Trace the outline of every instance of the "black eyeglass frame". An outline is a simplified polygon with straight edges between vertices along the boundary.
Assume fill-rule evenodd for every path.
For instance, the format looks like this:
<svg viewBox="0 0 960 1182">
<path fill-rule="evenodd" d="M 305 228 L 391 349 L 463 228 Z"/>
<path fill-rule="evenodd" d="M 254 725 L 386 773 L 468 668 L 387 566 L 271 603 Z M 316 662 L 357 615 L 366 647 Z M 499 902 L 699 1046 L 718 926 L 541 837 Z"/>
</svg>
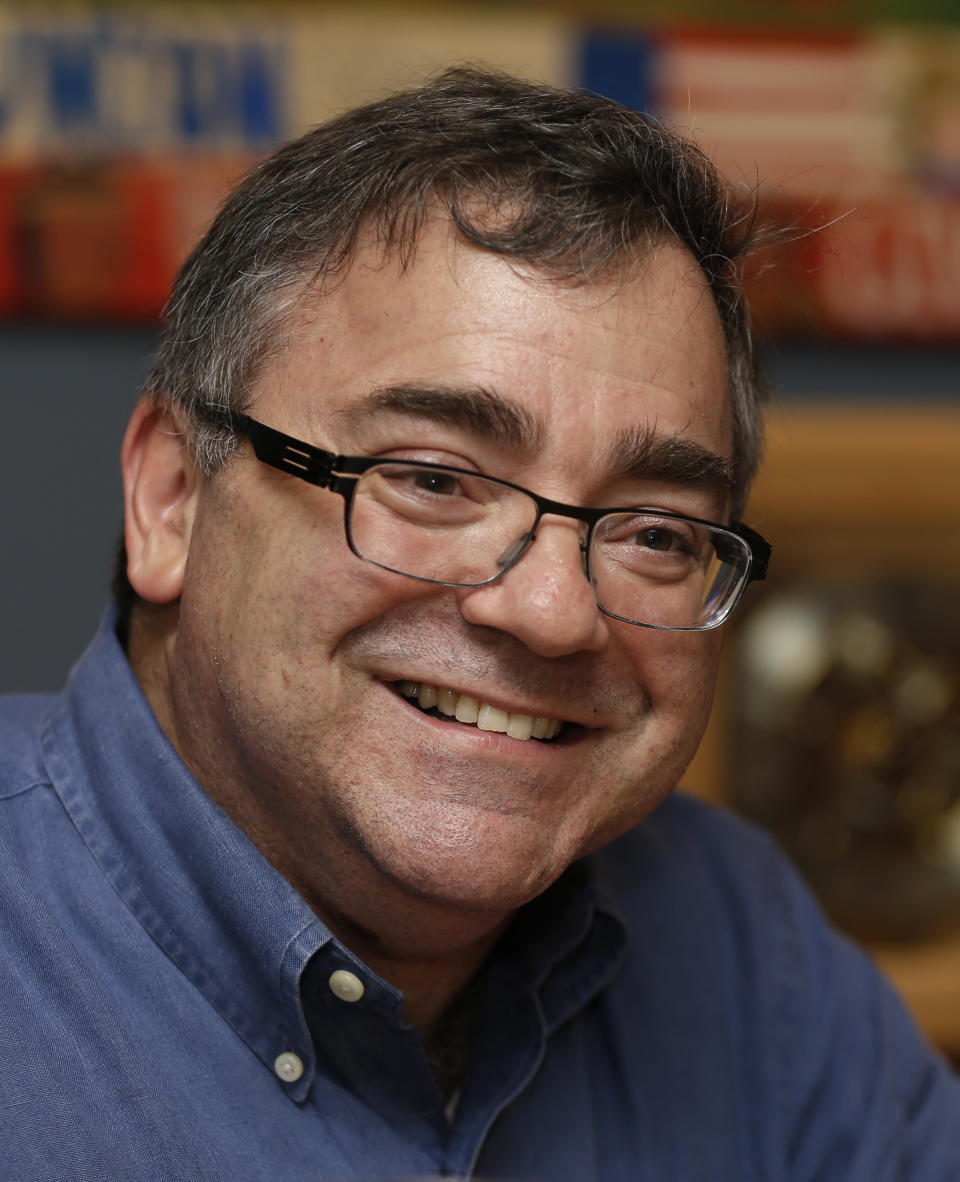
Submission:
<svg viewBox="0 0 960 1182">
<path fill-rule="evenodd" d="M 249 439 L 259 461 L 316 486 L 344 497 L 344 528 L 350 550 L 361 560 L 406 577 L 442 586 L 471 587 L 485 586 L 497 580 L 517 563 L 535 539 L 538 526 L 543 516 L 548 514 L 584 522 L 589 528 L 581 543 L 588 579 L 590 546 L 595 526 L 606 516 L 644 509 L 578 507 L 548 499 L 510 481 L 454 466 L 373 456 L 344 456 L 327 451 L 268 426 L 242 413 L 225 412 L 215 417 L 217 421 Z M 359 477 L 373 467 L 393 464 L 437 469 L 476 478 L 480 477 L 525 495 L 536 506 L 536 517 L 529 530 L 511 549 L 509 558 L 498 572 L 483 582 L 466 584 L 432 579 L 387 567 L 357 550 L 350 531 L 350 505 Z M 759 534 L 741 522 L 725 526 L 708 520 L 658 509 L 654 511 L 658 518 L 694 523 L 737 538 L 746 544 L 749 553 L 747 569 L 737 593 L 720 618 L 703 627 L 681 628 L 643 623 L 613 613 L 598 602 L 597 606 L 607 616 L 635 626 L 677 631 L 706 631 L 718 626 L 732 613 L 748 583 L 765 579 L 773 547 Z"/>
</svg>

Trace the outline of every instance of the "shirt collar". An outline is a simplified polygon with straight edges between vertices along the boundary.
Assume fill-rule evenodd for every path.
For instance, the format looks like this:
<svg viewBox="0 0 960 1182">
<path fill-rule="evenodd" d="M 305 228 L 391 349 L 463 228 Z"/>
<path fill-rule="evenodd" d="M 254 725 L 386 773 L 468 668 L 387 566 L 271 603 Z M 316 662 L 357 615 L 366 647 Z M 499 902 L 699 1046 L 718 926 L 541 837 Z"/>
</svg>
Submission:
<svg viewBox="0 0 960 1182">
<path fill-rule="evenodd" d="M 496 971 L 509 974 L 516 988 L 532 986 L 538 993 L 547 1032 L 554 1030 L 590 1000 L 612 978 L 622 960 L 626 944 L 626 926 L 604 878 L 602 860 L 593 855 L 573 864 L 554 885 L 521 910 L 493 955 Z"/>
<path fill-rule="evenodd" d="M 42 725 L 41 751 L 53 785 L 87 847 L 131 913 L 245 1042 L 271 1067 L 281 1052 L 295 1052 L 305 1065 L 304 1075 L 289 1088 L 296 1098 L 309 1090 L 315 1058 L 300 1003 L 299 978 L 309 958 L 333 938 L 303 899 L 210 798 L 176 754 L 145 699 L 116 636 L 111 611 Z"/>
</svg>

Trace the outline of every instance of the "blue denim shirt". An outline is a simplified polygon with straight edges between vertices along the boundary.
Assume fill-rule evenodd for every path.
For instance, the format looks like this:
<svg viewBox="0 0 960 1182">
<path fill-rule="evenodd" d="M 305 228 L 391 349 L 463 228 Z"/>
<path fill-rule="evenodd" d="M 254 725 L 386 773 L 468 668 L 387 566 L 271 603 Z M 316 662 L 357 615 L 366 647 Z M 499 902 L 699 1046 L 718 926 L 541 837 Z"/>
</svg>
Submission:
<svg viewBox="0 0 960 1182">
<path fill-rule="evenodd" d="M 483 975 L 466 1077 L 454 1120 L 448 1122 L 417 1033 L 402 1019 L 402 998 L 338 942 L 299 896 L 200 788 L 172 750 L 140 692 L 108 619 L 61 696 L 7 698 L 0 718 L 0 1179 L 80 1182 L 281 1182 L 442 1174 L 547 1182 L 956 1182 L 960 1177 L 960 1087 L 941 1062 L 924 1048 L 894 997 L 859 953 L 833 934 L 768 841 L 729 816 L 676 795 L 636 830 L 577 866 L 520 915 Z M 365 986 L 360 1000 L 344 1001 L 328 983 L 337 969 L 352 971 Z"/>
</svg>

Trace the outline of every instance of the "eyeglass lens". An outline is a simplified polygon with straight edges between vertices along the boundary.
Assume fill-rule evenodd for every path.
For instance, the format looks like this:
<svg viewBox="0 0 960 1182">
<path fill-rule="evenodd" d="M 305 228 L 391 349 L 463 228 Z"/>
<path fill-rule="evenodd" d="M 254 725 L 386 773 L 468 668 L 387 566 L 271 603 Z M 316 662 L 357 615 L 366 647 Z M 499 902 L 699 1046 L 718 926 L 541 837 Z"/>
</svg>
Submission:
<svg viewBox="0 0 960 1182">
<path fill-rule="evenodd" d="M 466 475 L 441 468 L 393 463 L 373 467 L 358 478 L 350 503 L 347 528 L 351 546 L 361 558 L 395 572 L 438 583 L 475 587 L 494 580 L 518 558 L 537 520 L 537 503 L 524 492 L 482 476 Z M 645 512 L 622 512 L 605 515 L 593 530 L 588 565 L 597 601 L 607 613 L 630 622 L 669 628 L 702 628 L 719 622 L 737 599 L 749 566 L 749 547 L 736 535 L 691 521 Z"/>
</svg>

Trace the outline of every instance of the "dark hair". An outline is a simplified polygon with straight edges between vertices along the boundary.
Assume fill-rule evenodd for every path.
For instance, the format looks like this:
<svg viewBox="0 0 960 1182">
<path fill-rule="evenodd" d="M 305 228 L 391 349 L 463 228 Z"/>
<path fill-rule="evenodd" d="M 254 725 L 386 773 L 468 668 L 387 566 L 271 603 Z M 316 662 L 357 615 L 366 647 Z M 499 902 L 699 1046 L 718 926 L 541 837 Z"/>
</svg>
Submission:
<svg viewBox="0 0 960 1182">
<path fill-rule="evenodd" d="M 165 333 L 144 392 L 184 410 L 197 462 L 207 474 L 222 466 L 238 443 L 229 430 L 204 415 L 204 408 L 245 410 L 263 366 L 281 342 L 283 320 L 308 285 L 321 289 L 349 265 L 361 230 L 372 227 L 384 249 L 410 261 L 427 211 L 444 209 L 464 238 L 486 250 L 531 266 L 546 276 L 581 283 L 629 269 L 657 241 L 676 240 L 698 261 L 716 302 L 726 342 L 734 440 L 735 510 L 740 512 L 761 455 L 763 389 L 753 347 L 739 269 L 752 240 L 753 202 L 739 203 L 700 150 L 653 118 L 599 96 L 529 83 L 495 72 L 459 67 L 424 85 L 349 112 L 283 146 L 252 170 L 234 191 L 180 272 L 166 311 Z"/>
</svg>

